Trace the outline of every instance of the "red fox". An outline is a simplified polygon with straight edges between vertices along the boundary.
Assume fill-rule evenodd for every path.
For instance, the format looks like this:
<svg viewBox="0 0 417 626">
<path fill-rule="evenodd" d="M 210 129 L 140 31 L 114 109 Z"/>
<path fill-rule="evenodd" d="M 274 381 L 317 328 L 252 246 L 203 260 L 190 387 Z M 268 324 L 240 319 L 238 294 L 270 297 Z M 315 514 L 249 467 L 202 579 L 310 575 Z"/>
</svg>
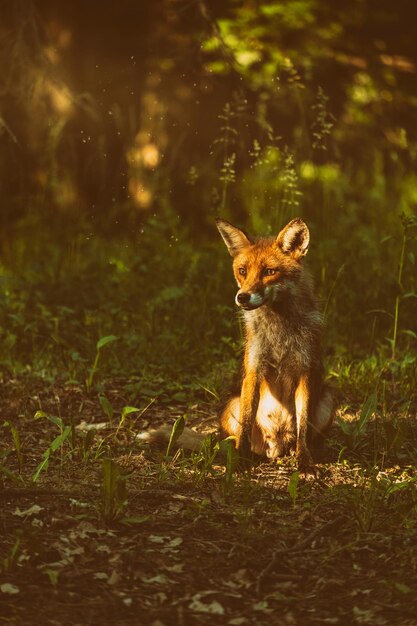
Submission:
<svg viewBox="0 0 417 626">
<path fill-rule="evenodd" d="M 295 449 L 300 472 L 314 468 L 310 449 L 318 446 L 333 420 L 333 399 L 330 391 L 323 381 L 323 371 L 320 346 L 323 320 L 317 306 L 311 279 L 303 264 L 303 259 L 307 252 L 310 238 L 307 226 L 301 218 L 295 218 L 275 237 L 253 238 L 223 219 L 216 219 L 217 227 L 233 259 L 233 270 L 239 288 L 235 299 L 236 303 L 243 311 L 245 330 L 245 346 L 240 394 L 230 397 L 220 414 L 220 427 L 222 437 L 234 436 L 241 458 L 248 461 L 252 453 L 274 459 Z M 176 443 L 181 447 L 191 450 L 198 450 L 206 436 L 187 427 Z M 159 429 L 140 435 L 140 439 L 162 443 L 169 440 L 171 428 L 165 425 Z"/>
<path fill-rule="evenodd" d="M 239 288 L 235 299 L 236 303 L 243 311 L 245 330 L 245 345 L 241 393 L 229 399 L 221 414 L 220 421 L 223 436 L 236 436 L 236 445 L 241 457 L 248 458 L 251 452 L 272 458 L 284 455 L 295 447 L 299 470 L 305 471 L 314 466 L 310 449 L 321 439 L 331 424 L 333 417 L 333 402 L 331 393 L 324 383 L 320 346 L 323 318 L 318 310 L 310 277 L 303 265 L 303 259 L 307 252 L 309 243 L 309 231 L 302 218 L 295 218 L 275 237 L 251 238 L 242 230 L 221 219 L 216 220 L 218 229 L 233 259 L 233 270 Z"/>
</svg>

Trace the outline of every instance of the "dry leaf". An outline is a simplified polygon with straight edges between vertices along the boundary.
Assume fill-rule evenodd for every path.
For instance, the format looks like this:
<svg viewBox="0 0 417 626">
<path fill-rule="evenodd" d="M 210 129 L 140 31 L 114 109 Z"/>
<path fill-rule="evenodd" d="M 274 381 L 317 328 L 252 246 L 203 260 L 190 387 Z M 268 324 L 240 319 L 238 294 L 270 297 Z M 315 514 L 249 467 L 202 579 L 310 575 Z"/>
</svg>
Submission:
<svg viewBox="0 0 417 626">
<path fill-rule="evenodd" d="M 17 507 L 13 513 L 13 515 L 21 517 L 27 517 L 38 514 L 40 511 L 44 510 L 43 507 L 39 507 L 41 506 L 34 504 L 36 505 L 32 505 L 28 510 L 22 511 Z"/>
<path fill-rule="evenodd" d="M 0 585 L 0 590 L 1 592 L 6 594 L 13 595 L 20 593 L 20 589 L 16 586 L 12 584 L 8 583 L 3 583 L 5 584 Z"/>
</svg>

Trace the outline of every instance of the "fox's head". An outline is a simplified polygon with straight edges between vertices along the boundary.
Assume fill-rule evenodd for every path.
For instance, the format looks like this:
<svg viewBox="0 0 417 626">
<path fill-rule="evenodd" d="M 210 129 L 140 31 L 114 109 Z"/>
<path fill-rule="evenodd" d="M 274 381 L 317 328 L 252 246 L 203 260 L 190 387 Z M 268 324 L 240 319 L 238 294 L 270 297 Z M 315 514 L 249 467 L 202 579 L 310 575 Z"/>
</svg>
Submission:
<svg viewBox="0 0 417 626">
<path fill-rule="evenodd" d="M 301 261 L 307 252 L 309 243 L 309 231 L 304 221 L 300 218 L 295 218 L 284 227 L 276 238 L 272 237 L 252 239 L 245 232 L 226 221 L 221 219 L 216 220 L 217 227 L 233 259 L 233 268 L 236 280 L 239 287 L 235 300 L 237 305 L 246 310 L 253 310 L 264 304 L 277 301 L 293 286 L 301 271 Z"/>
</svg>

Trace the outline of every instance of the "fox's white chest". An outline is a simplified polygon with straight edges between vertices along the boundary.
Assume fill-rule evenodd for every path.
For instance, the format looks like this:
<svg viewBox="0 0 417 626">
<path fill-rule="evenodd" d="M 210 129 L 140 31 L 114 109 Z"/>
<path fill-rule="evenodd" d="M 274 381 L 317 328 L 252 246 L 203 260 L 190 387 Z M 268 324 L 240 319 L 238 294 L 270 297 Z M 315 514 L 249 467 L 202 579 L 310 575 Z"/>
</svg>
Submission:
<svg viewBox="0 0 417 626">
<path fill-rule="evenodd" d="M 249 318 L 249 326 L 251 330 L 251 340 L 248 349 L 248 360 L 250 365 L 257 369 L 280 369 L 287 366 L 292 370 L 304 371 L 309 365 L 311 351 L 309 331 L 304 327 L 293 325 L 285 320 L 282 320 L 277 316 L 258 315 Z"/>
</svg>

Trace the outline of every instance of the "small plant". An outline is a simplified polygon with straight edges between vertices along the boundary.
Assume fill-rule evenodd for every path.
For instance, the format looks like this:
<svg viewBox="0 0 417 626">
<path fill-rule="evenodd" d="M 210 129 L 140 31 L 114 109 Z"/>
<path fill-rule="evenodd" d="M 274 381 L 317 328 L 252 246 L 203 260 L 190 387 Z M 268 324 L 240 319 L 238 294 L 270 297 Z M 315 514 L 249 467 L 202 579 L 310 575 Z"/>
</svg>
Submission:
<svg viewBox="0 0 417 626">
<path fill-rule="evenodd" d="M 18 460 L 19 474 L 21 474 L 23 469 L 23 453 L 22 451 L 20 435 L 17 429 L 11 421 L 7 421 L 3 424 L 8 427 L 9 427 L 12 437 L 17 457 Z"/>
<path fill-rule="evenodd" d="M 397 342 L 398 338 L 399 318 L 400 304 L 402 300 L 412 297 L 417 298 L 417 294 L 413 292 L 404 293 L 403 281 L 403 277 L 405 265 L 405 256 L 408 242 L 411 240 L 411 236 L 410 231 L 417 226 L 417 219 L 414 215 L 410 216 L 406 216 L 403 214 L 401 218 L 403 229 L 402 241 L 398 268 L 397 281 L 397 293 L 394 305 L 394 315 L 393 332 L 392 337 L 389 341 L 391 348 L 391 357 L 394 361 L 396 357 Z M 416 332 L 409 330 L 402 331 L 415 339 L 417 338 Z"/>
<path fill-rule="evenodd" d="M 115 341 L 119 338 L 113 335 L 109 335 L 101 338 L 96 345 L 96 353 L 94 361 L 89 373 L 86 383 L 87 390 L 91 389 L 95 375 L 98 369 L 99 360 L 102 349 L 107 345 Z"/>
<path fill-rule="evenodd" d="M 375 529 L 376 525 L 403 523 L 415 511 L 416 503 L 416 479 L 405 474 L 399 477 L 387 475 L 376 467 L 372 467 L 369 471 L 358 470 L 355 479 L 355 485 L 345 492 L 346 504 L 352 512 L 359 528 L 363 532 L 369 532 Z"/>
<path fill-rule="evenodd" d="M 377 469 L 373 467 L 370 477 L 358 477 L 358 484 L 354 489 L 350 498 L 350 505 L 359 528 L 363 532 L 370 532 L 374 525 L 375 519 L 380 509 L 383 498 L 377 476 Z"/>
<path fill-rule="evenodd" d="M 220 452 L 219 442 L 213 433 L 210 433 L 204 440 L 200 451 L 192 457 L 195 463 L 196 473 L 196 482 L 198 483 L 210 473 L 213 473 L 213 465 Z"/>
<path fill-rule="evenodd" d="M 3 558 L 2 562 L 1 567 L 3 573 L 8 573 L 14 569 L 17 563 L 18 558 L 21 552 L 21 545 L 22 541 L 20 531 L 16 536 L 15 540 L 7 556 Z"/>
<path fill-rule="evenodd" d="M 233 482 L 234 473 L 238 467 L 240 459 L 238 451 L 236 449 L 236 442 L 235 437 L 230 436 L 223 440 L 219 442 L 219 450 L 221 454 L 225 456 L 226 462 L 226 468 L 224 477 L 226 489 L 230 488 Z"/>
<path fill-rule="evenodd" d="M 93 428 L 85 433 L 79 433 L 78 442 L 78 448 L 81 459 L 85 464 L 89 460 L 93 449 L 94 439 L 95 441 L 96 432 Z"/>
<path fill-rule="evenodd" d="M 227 190 L 229 185 L 234 183 L 236 180 L 235 169 L 236 153 L 233 153 L 225 157 L 223 165 L 220 172 L 220 180 L 222 183 L 222 189 L 221 210 L 224 211 L 226 207 Z"/>
<path fill-rule="evenodd" d="M 282 193 L 281 204 L 282 210 L 290 212 L 298 208 L 300 204 L 300 197 L 303 195 L 299 188 L 299 181 L 295 166 L 294 157 L 287 149 L 284 154 L 284 160 L 282 170 L 280 176 L 280 180 L 282 187 Z"/>
<path fill-rule="evenodd" d="M 222 185 L 222 190 L 220 202 L 220 209 L 222 212 L 226 208 L 228 187 L 235 182 L 236 178 L 235 173 L 235 169 L 236 153 L 230 151 L 231 146 L 235 145 L 237 140 L 238 132 L 234 125 L 235 120 L 237 113 L 236 107 L 232 103 L 228 102 L 224 107 L 223 112 L 217 117 L 221 120 L 220 135 L 213 143 L 212 148 L 217 144 L 221 145 L 223 154 L 223 162 L 221 167 L 219 180 Z"/>
<path fill-rule="evenodd" d="M 20 474 L 15 474 L 6 464 L 7 457 L 9 456 L 9 450 L 0 450 L 0 489 L 3 485 L 3 477 L 5 477 L 12 481 L 17 483 L 24 484 L 25 482 L 23 478 Z"/>
<path fill-rule="evenodd" d="M 311 128 L 313 137 L 313 148 L 315 149 L 327 151 L 326 140 L 331 134 L 334 125 L 335 119 L 333 115 L 329 113 L 327 108 L 329 97 L 324 92 L 321 86 L 318 86 L 316 101 L 312 108 L 316 116 Z"/>
<path fill-rule="evenodd" d="M 344 436 L 345 444 L 340 453 L 342 455 L 345 449 L 349 450 L 351 452 L 356 452 L 361 447 L 368 422 L 375 412 L 377 405 L 377 395 L 374 393 L 369 396 L 364 403 L 358 420 L 347 422 L 339 418 L 338 419 L 338 423 Z"/>
<path fill-rule="evenodd" d="M 387 448 L 388 452 L 392 453 L 394 457 L 399 462 L 404 456 L 402 449 L 405 443 L 409 438 L 411 430 L 409 425 L 406 420 L 394 419 L 393 420 L 385 421 L 384 426 L 387 444 Z M 408 458 L 406 454 L 404 458 Z"/>
<path fill-rule="evenodd" d="M 61 450 L 61 469 L 63 462 L 63 445 L 67 439 L 71 438 L 72 430 L 71 425 L 65 425 L 63 421 L 60 417 L 50 415 L 42 411 L 36 411 L 34 418 L 35 420 L 45 418 L 59 428 L 60 433 L 52 442 L 42 455 L 43 459 L 37 467 L 32 477 L 33 482 L 37 481 L 42 471 L 45 471 L 48 467 L 51 455 L 59 449 Z"/>
<path fill-rule="evenodd" d="M 121 415 L 118 426 L 117 427 L 116 433 L 124 426 L 127 416 L 133 413 L 136 413 L 142 411 L 139 408 L 131 406 L 124 406 L 122 410 Z"/>
</svg>

